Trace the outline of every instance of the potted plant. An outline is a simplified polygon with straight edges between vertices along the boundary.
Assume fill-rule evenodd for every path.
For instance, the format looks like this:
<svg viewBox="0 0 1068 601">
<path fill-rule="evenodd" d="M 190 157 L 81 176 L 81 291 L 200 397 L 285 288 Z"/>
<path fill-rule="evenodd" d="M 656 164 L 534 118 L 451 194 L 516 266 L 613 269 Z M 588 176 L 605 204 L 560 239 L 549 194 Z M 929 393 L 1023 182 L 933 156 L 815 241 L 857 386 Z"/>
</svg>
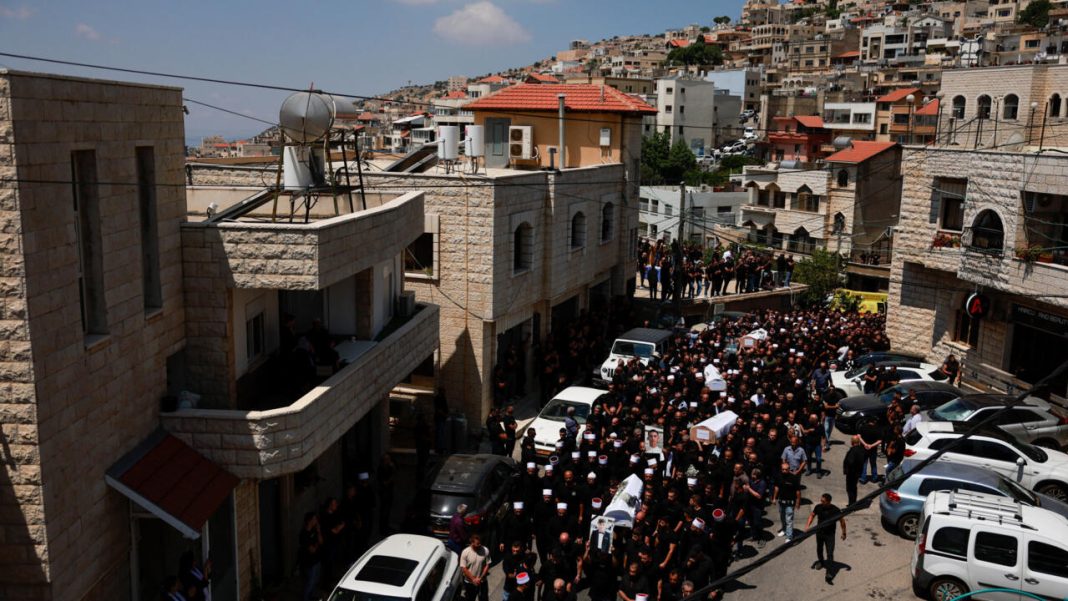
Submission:
<svg viewBox="0 0 1068 601">
<path fill-rule="evenodd" d="M 1029 263 L 1036 261 L 1039 255 L 1039 247 L 1031 246 L 1033 247 L 1018 247 L 1014 250 L 1016 258 Z"/>
<path fill-rule="evenodd" d="M 961 243 L 960 236 L 946 233 L 937 233 L 932 241 L 932 248 L 959 248 Z"/>
</svg>

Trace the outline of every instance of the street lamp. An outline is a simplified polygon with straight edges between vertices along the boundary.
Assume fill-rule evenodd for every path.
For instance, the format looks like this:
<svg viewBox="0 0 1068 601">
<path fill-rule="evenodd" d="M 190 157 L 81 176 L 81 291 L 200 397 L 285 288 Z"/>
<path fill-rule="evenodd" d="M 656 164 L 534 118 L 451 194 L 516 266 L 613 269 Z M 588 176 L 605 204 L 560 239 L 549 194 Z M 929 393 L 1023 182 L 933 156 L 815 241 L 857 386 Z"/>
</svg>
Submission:
<svg viewBox="0 0 1068 601">
<path fill-rule="evenodd" d="M 1029 145 L 1031 141 L 1033 136 L 1033 128 L 1035 112 L 1039 105 L 1038 101 L 1032 101 L 1030 104 L 1031 109 L 1028 126 L 1027 133 L 1027 139 Z"/>
<path fill-rule="evenodd" d="M 940 124 L 944 101 L 943 101 L 945 94 L 943 90 L 938 90 L 935 95 L 938 103 L 938 107 L 936 121 L 936 129 L 934 137 L 934 145 L 938 146 L 938 141 L 940 133 Z"/>
<path fill-rule="evenodd" d="M 914 103 L 916 98 L 914 94 L 910 94 L 905 98 L 909 105 L 908 131 L 908 143 L 911 145 L 913 142 L 913 119 Z"/>
</svg>

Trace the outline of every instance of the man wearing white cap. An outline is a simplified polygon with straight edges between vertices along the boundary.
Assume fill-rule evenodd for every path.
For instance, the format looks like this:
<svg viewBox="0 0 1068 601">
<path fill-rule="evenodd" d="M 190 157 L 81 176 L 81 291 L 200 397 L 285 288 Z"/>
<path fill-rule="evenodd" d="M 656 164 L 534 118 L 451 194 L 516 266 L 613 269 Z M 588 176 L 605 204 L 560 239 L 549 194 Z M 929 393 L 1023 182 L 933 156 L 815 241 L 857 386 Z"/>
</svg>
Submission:
<svg viewBox="0 0 1068 601">
<path fill-rule="evenodd" d="M 513 501 L 512 506 L 512 511 L 502 517 L 500 525 L 500 531 L 503 535 L 499 537 L 498 551 L 503 554 L 505 545 L 515 541 L 521 542 L 525 550 L 529 550 L 533 531 L 529 515 L 526 510 L 526 504 L 522 501 Z"/>
</svg>

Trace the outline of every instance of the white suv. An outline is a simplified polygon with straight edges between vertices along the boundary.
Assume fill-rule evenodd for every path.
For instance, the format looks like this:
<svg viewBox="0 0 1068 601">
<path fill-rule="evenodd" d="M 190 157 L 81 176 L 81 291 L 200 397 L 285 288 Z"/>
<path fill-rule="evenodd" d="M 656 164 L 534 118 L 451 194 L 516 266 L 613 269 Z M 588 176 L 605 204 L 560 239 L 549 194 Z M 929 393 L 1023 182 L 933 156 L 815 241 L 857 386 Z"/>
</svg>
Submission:
<svg viewBox="0 0 1068 601">
<path fill-rule="evenodd" d="M 916 596 L 927 596 L 934 601 L 949 601 L 979 589 L 998 588 L 1028 593 L 1035 598 L 1062 599 L 1068 588 L 1068 519 L 1047 510 L 1025 505 L 1006 497 L 970 492 L 936 491 L 929 495 L 924 504 L 921 528 L 917 536 L 911 563 L 912 585 Z M 1001 600 L 1020 599 L 1022 595 L 1012 592 L 992 592 L 982 598 Z"/>
<path fill-rule="evenodd" d="M 461 579 L 458 556 L 446 548 L 443 542 L 435 538 L 420 535 L 398 534 L 387 537 L 368 550 L 347 572 L 329 597 L 330 601 L 451 601 L 459 597 Z"/>
<path fill-rule="evenodd" d="M 997 472 L 1027 488 L 1046 495 L 1063 502 L 1068 500 L 1068 454 L 1019 442 L 1004 432 L 995 428 L 985 428 L 939 457 L 940 461 L 978 466 Z M 905 438 L 905 456 L 921 460 L 926 459 L 960 437 L 974 425 L 958 422 L 921 422 Z"/>
<path fill-rule="evenodd" d="M 926 418 L 931 421 L 958 421 L 972 423 L 984 420 L 994 411 L 1002 411 L 992 424 L 1022 441 L 1035 445 L 1059 450 L 1068 446 L 1068 412 L 1037 397 L 1029 396 L 1012 408 L 1002 409 L 1013 399 L 1013 395 L 991 394 L 969 394 L 950 401 L 927 412 Z"/>
</svg>

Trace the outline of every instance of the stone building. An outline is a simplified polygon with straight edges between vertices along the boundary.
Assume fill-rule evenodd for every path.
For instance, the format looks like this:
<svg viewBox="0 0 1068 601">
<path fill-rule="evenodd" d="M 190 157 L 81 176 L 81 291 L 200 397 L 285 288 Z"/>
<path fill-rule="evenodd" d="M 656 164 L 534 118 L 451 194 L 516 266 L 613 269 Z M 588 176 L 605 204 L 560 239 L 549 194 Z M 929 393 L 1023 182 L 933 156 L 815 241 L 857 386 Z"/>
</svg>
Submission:
<svg viewBox="0 0 1068 601">
<path fill-rule="evenodd" d="M 902 163 L 903 183 L 901 218 L 896 231 L 889 298 L 888 331 L 895 348 L 921 353 L 938 364 L 951 352 L 962 360 L 965 381 L 983 389 L 1016 392 L 1039 380 L 1068 358 L 1068 301 L 1063 297 L 1068 289 L 1068 198 L 1065 194 L 1068 159 L 1062 156 L 928 147 L 906 149 Z M 970 318 L 964 303 L 977 294 L 982 317 Z M 1062 399 L 1066 396 L 1067 380 L 1061 376 L 1050 391 Z"/>
<path fill-rule="evenodd" d="M 975 148 L 1018 150 L 1028 147 L 1068 147 L 1068 65 L 1046 64 L 1023 65 L 947 70 L 943 73 L 941 89 L 944 106 L 941 112 L 939 144 Z"/>
<path fill-rule="evenodd" d="M 403 292 L 401 252 L 423 229 L 423 195 L 417 191 L 388 195 L 369 193 L 367 208 L 299 213 L 308 220 L 274 221 L 262 187 L 195 189 L 187 206 L 181 89 L 0 70 L 0 175 L 18 182 L 0 189 L 3 248 L 0 363 L 0 414 L 5 462 L 1 482 L 0 599 L 154 599 L 183 552 L 213 558 L 213 598 L 248 600 L 256 583 L 292 574 L 299 516 L 340 490 L 354 469 L 369 469 L 384 443 L 388 391 L 437 351 L 437 307 L 415 305 Z M 301 334 L 315 319 L 329 329 L 344 364 L 311 365 L 297 374 L 285 350 L 288 322 Z M 216 220 L 205 213 L 208 203 L 219 207 Z M 245 212 L 227 210 L 244 199 Z"/>
<path fill-rule="evenodd" d="M 738 119 L 741 112 L 741 97 L 706 80 L 687 79 L 678 75 L 656 80 L 657 115 L 646 118 L 646 124 L 655 123 L 655 131 L 668 134 L 672 144 L 682 139 L 695 155 L 711 154 L 711 150 L 732 139 L 729 134 L 737 132 Z"/>
</svg>

